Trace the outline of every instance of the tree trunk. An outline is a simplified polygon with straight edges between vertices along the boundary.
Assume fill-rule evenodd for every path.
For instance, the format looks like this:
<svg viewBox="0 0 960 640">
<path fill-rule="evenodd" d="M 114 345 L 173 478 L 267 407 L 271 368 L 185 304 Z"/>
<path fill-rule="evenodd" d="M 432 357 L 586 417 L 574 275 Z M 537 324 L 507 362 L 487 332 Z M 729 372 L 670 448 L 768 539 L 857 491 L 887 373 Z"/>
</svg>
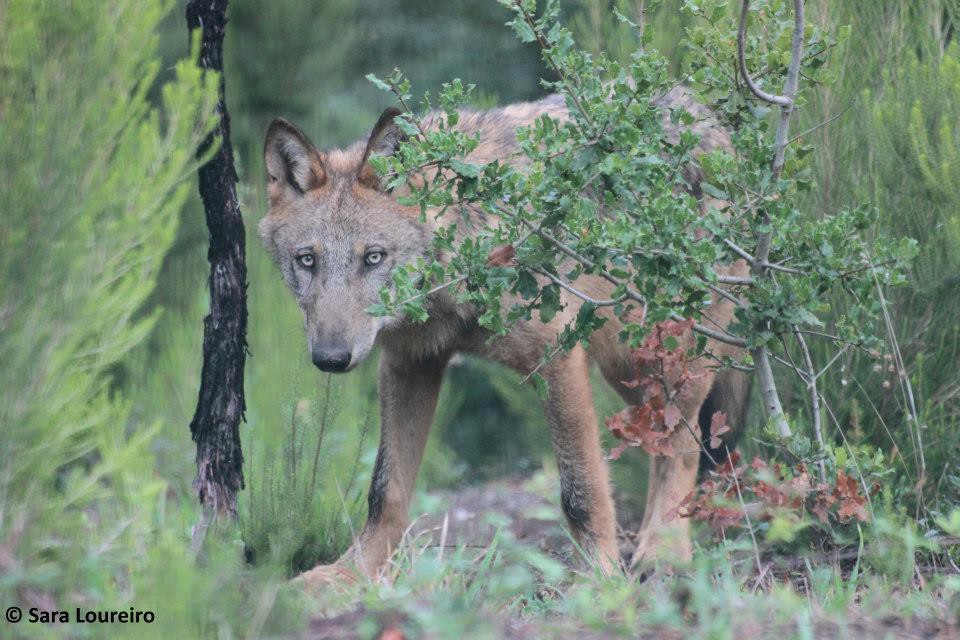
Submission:
<svg viewBox="0 0 960 640">
<path fill-rule="evenodd" d="M 189 30 L 202 29 L 199 65 L 203 68 L 220 74 L 218 110 L 219 123 L 198 149 L 198 156 L 203 155 L 219 140 L 219 148 L 213 157 L 199 169 L 199 191 L 204 207 L 209 236 L 209 273 L 210 312 L 204 320 L 203 361 L 198 402 L 190 427 L 197 449 L 197 475 L 194 483 L 203 511 L 202 521 L 194 531 L 195 546 L 200 542 L 210 521 L 217 516 L 236 517 L 237 493 L 244 488 L 239 423 L 244 417 L 244 368 L 247 349 L 246 338 L 247 309 L 246 298 L 245 232 L 236 192 L 237 175 L 234 166 L 223 72 L 223 45 L 228 0 L 190 0 L 186 7 L 186 18 Z"/>
</svg>

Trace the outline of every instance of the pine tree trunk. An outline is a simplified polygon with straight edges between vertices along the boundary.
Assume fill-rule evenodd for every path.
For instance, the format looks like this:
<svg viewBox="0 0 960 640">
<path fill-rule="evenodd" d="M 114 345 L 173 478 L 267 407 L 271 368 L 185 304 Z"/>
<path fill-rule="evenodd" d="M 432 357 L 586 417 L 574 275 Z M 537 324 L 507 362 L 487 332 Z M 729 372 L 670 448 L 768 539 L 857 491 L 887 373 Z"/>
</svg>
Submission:
<svg viewBox="0 0 960 640">
<path fill-rule="evenodd" d="M 190 0 L 186 7 L 186 18 L 189 30 L 202 29 L 199 63 L 201 67 L 220 74 L 218 112 L 220 122 L 199 148 L 198 155 L 205 155 L 213 143 L 221 142 L 215 155 L 199 169 L 199 192 L 203 203 L 209 235 L 208 259 L 209 263 L 210 314 L 204 319 L 203 362 L 198 402 L 190 427 L 197 449 L 197 475 L 194 483 L 203 511 L 203 519 L 194 532 L 194 544 L 201 542 L 207 526 L 217 516 L 236 517 L 237 494 L 244 486 L 239 425 L 244 416 L 244 367 L 247 350 L 246 337 L 247 312 L 246 297 L 245 232 L 236 192 L 237 177 L 230 138 L 229 116 L 225 100 L 223 69 L 223 45 L 228 0 Z"/>
</svg>

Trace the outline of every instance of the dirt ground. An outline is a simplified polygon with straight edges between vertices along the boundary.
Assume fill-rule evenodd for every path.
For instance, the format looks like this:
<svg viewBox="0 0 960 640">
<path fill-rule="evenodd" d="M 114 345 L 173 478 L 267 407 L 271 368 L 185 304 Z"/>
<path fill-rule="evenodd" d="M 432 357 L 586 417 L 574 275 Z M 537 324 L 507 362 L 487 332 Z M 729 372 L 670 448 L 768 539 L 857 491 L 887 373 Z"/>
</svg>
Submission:
<svg viewBox="0 0 960 640">
<path fill-rule="evenodd" d="M 570 565 L 574 560 L 575 548 L 563 527 L 558 505 L 544 496 L 549 494 L 546 488 L 532 487 L 528 479 L 504 480 L 468 487 L 460 491 L 431 494 L 430 513 L 417 521 L 411 530 L 418 546 L 439 545 L 442 539 L 445 547 L 455 547 L 462 544 L 479 552 L 490 544 L 498 526 L 505 524 L 518 542 L 525 543 Z M 934 620 L 906 617 L 892 607 L 890 611 L 865 611 L 856 606 L 840 619 L 813 611 L 812 628 L 806 630 L 754 617 L 737 620 L 733 631 L 737 640 L 804 637 L 825 638 L 900 639 L 960 639 L 960 627 L 956 621 Z M 383 640 L 409 640 L 402 630 L 407 620 L 400 611 L 370 611 L 361 606 L 335 616 L 312 619 L 303 640 L 346 639 L 368 637 L 369 629 L 361 635 L 361 621 L 375 620 L 377 630 L 373 637 Z M 575 620 L 510 614 L 504 614 L 490 621 L 489 635 L 508 640 L 528 640 L 544 638 L 569 638 L 573 640 L 590 640 L 615 636 L 585 628 Z M 670 640 L 686 640 L 692 636 L 673 628 L 637 628 L 631 637 Z M 620 521 L 639 522 L 639 514 L 623 513 Z M 621 542 L 624 551 L 630 550 L 631 540 L 624 533 Z M 500 514 L 491 520 L 489 514 Z"/>
</svg>

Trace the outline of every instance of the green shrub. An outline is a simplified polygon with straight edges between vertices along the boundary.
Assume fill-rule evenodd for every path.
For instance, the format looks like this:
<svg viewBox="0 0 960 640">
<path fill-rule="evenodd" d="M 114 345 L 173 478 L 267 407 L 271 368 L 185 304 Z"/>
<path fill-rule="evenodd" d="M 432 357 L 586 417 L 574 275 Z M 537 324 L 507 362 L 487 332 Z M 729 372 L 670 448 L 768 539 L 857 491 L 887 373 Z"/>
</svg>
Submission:
<svg viewBox="0 0 960 640">
<path fill-rule="evenodd" d="M 156 55 L 156 26 L 169 7 L 166 2 L 42 3 L 15 1 L 4 3 L 0 34 L 0 166 L 0 209 L 4 218 L 0 242 L 0 357 L 1 361 L 0 450 L 0 544 L 8 545 L 17 565 L 6 569 L 0 591 L 9 603 L 34 590 L 60 596 L 95 591 L 152 529 L 152 514 L 165 484 L 153 477 L 149 445 L 157 426 L 147 423 L 128 424 L 130 403 L 116 388 L 115 366 L 154 326 L 157 314 L 141 314 L 144 301 L 153 291 L 159 266 L 175 235 L 178 214 L 191 184 L 185 179 L 197 167 L 193 149 L 214 121 L 215 77 L 203 78 L 192 62 L 182 61 L 161 88 L 158 108 L 146 99 L 162 70 Z"/>
<path fill-rule="evenodd" d="M 920 496 L 920 503 L 936 510 L 948 507 L 960 493 L 960 479 L 952 462 L 960 452 L 960 431 L 955 427 L 960 413 L 960 375 L 955 365 L 960 353 L 959 295 L 960 247 L 957 213 L 960 209 L 959 166 L 954 159 L 960 136 L 956 123 L 960 121 L 960 50 L 949 34 L 960 19 L 960 7 L 949 0 L 928 0 L 908 3 L 888 0 L 866 3 L 838 3 L 811 13 L 831 25 L 850 24 L 854 28 L 850 41 L 836 53 L 840 82 L 817 91 L 801 118 L 801 132 L 836 117 L 836 121 L 808 133 L 804 139 L 816 146 L 814 168 L 816 188 L 807 195 L 807 208 L 816 216 L 856 201 L 872 201 L 881 213 L 877 228 L 891 237 L 912 237 L 918 241 L 919 253 L 909 274 L 909 287 L 887 292 L 893 331 L 897 338 L 914 396 L 917 421 L 911 419 L 908 401 L 898 381 L 893 347 L 888 338 L 879 359 L 853 349 L 824 378 L 824 392 L 836 418 L 828 435 L 837 441 L 866 442 L 882 448 L 897 471 L 898 494 Z"/>
</svg>

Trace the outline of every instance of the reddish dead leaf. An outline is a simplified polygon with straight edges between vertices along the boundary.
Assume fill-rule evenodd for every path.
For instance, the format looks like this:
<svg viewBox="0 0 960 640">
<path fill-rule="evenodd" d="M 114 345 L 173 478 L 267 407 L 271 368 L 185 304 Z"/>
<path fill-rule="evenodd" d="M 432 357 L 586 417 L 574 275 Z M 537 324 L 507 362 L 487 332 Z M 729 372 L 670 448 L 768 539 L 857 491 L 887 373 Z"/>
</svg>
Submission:
<svg viewBox="0 0 960 640">
<path fill-rule="evenodd" d="M 664 390 L 662 385 L 655 381 L 651 382 L 649 380 L 642 382 L 644 387 L 645 395 L 648 401 L 654 403 L 656 409 L 662 409 L 665 404 L 664 394 Z"/>
<path fill-rule="evenodd" d="M 648 403 L 653 411 L 662 413 L 666 407 L 667 401 L 666 397 L 658 391 L 651 394 L 648 399 Z"/>
<path fill-rule="evenodd" d="M 606 419 L 606 425 L 616 438 L 628 441 L 634 441 L 638 439 L 643 422 L 649 422 L 650 418 L 650 412 L 649 407 L 643 407 L 631 406 L 626 408 Z"/>
<path fill-rule="evenodd" d="M 671 432 L 656 429 L 662 425 L 662 412 L 654 409 L 651 402 L 643 405 L 628 407 L 606 420 L 606 425 L 615 436 L 635 446 L 639 446 L 651 455 L 674 456 L 674 451 L 668 440 Z"/>
<path fill-rule="evenodd" d="M 727 528 L 741 525 L 744 517 L 744 511 L 738 507 L 716 506 L 705 514 L 709 516 L 704 520 L 716 531 L 721 531 Z"/>
<path fill-rule="evenodd" d="M 727 502 L 728 498 L 718 491 L 718 487 L 714 485 L 705 491 L 683 511 L 677 511 L 684 516 L 708 523 L 714 531 L 718 533 L 727 528 L 740 525 L 743 520 L 744 513 L 741 507 L 730 506 Z"/>
<path fill-rule="evenodd" d="M 846 475 L 842 470 L 838 470 L 836 488 L 834 492 L 836 497 L 839 501 L 838 516 L 843 523 L 854 517 L 861 522 L 867 522 L 870 518 L 866 508 L 866 498 L 860 494 L 860 488 L 855 478 Z"/>
<path fill-rule="evenodd" d="M 727 458 L 716 468 L 715 472 L 720 475 L 731 475 L 735 472 L 736 468 L 740 461 L 741 456 L 738 450 L 730 451 Z"/>
<path fill-rule="evenodd" d="M 780 509 L 787 508 L 793 510 L 798 510 L 802 507 L 805 494 L 796 494 L 793 490 L 789 482 L 786 482 L 774 485 L 761 481 L 757 481 L 750 488 L 756 496 L 761 499 L 764 505 L 768 509 Z"/>
<path fill-rule="evenodd" d="M 870 518 L 868 513 L 864 505 L 851 500 L 842 501 L 838 511 L 838 517 L 845 522 L 854 517 L 861 522 L 867 522 Z"/>
<path fill-rule="evenodd" d="M 636 370 L 636 377 L 622 382 L 627 388 L 639 389 L 642 401 L 638 406 L 630 407 L 607 419 L 606 424 L 614 435 L 632 446 L 639 446 L 651 455 L 674 456 L 675 452 L 669 439 L 683 420 L 683 416 L 675 401 L 688 395 L 687 383 L 694 378 L 689 369 L 687 361 L 687 351 L 679 340 L 673 340 L 689 333 L 695 324 L 692 319 L 677 321 L 669 320 L 655 324 L 640 346 L 631 351 Z M 625 446 L 619 446 L 609 454 L 614 459 L 622 454 Z M 666 338 L 670 338 L 672 348 L 668 348 Z"/>
<path fill-rule="evenodd" d="M 828 524 L 832 512 L 843 524 L 855 520 L 865 522 L 870 520 L 867 499 L 860 481 L 838 470 L 835 484 L 814 483 L 806 465 L 802 462 L 792 466 L 784 463 L 770 464 L 757 456 L 747 465 L 741 465 L 739 453 L 734 450 L 695 490 L 693 496 L 684 501 L 671 516 L 690 517 L 707 523 L 718 532 L 727 527 L 744 525 L 742 501 L 759 503 L 756 520 L 768 520 L 784 510 L 801 513 L 806 508 L 822 523 Z M 725 422 L 716 416 L 712 424 L 718 432 Z"/>
<path fill-rule="evenodd" d="M 785 484 L 785 491 L 792 497 L 797 497 L 804 498 L 811 493 L 812 487 L 809 474 L 805 470 L 794 477 Z"/>
<path fill-rule="evenodd" d="M 639 364 L 654 363 L 657 359 L 655 346 L 649 345 L 650 337 L 649 335 L 644 344 L 633 350 L 632 354 L 636 362 Z"/>
<path fill-rule="evenodd" d="M 506 244 L 495 247 L 489 254 L 487 262 L 487 266 L 495 267 L 506 266 L 513 264 L 515 255 L 515 248 L 509 244 Z"/>
<path fill-rule="evenodd" d="M 710 449 L 718 449 L 722 443 L 720 436 L 731 431 L 731 429 L 728 424 L 727 426 L 725 414 L 721 411 L 717 411 L 712 415 L 711 420 L 710 433 L 711 437 L 710 442 Z"/>
<path fill-rule="evenodd" d="M 830 488 L 826 485 L 821 485 L 815 494 L 813 504 L 809 510 L 823 523 L 828 523 L 828 518 L 832 505 L 836 502 L 836 498 L 830 493 L 826 489 Z"/>
<path fill-rule="evenodd" d="M 396 627 L 389 627 L 382 632 L 378 640 L 405 640 L 405 637 L 402 631 Z"/>
</svg>

